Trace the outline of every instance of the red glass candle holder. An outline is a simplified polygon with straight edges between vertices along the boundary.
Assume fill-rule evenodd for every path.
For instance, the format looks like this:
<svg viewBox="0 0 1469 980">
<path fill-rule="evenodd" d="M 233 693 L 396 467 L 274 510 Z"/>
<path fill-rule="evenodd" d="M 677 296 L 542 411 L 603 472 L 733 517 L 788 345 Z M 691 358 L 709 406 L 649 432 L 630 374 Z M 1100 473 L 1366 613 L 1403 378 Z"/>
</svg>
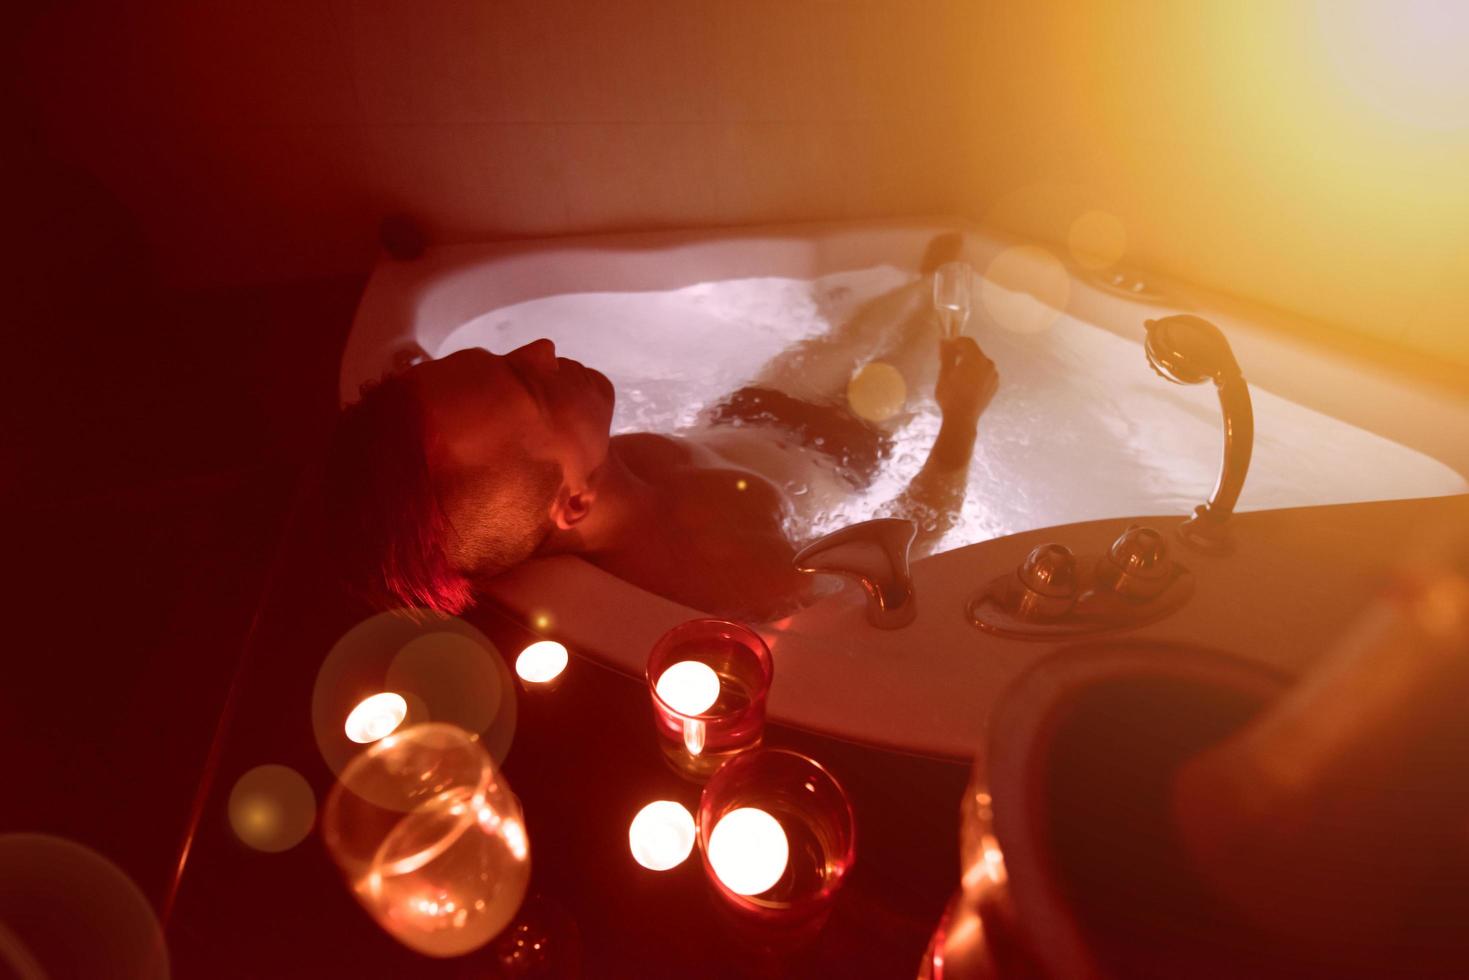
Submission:
<svg viewBox="0 0 1469 980">
<path fill-rule="evenodd" d="M 740 924 L 761 930 L 762 936 L 810 937 L 825 923 L 838 890 L 855 858 L 856 831 L 851 803 L 838 781 L 822 765 L 799 753 L 782 749 L 765 749 L 730 760 L 710 780 L 702 792 L 698 819 L 701 860 L 714 892 Z M 770 841 L 757 831 L 741 842 L 719 842 L 721 822 L 735 812 L 754 809 L 774 819 L 784 836 L 786 860 L 778 875 L 770 860 Z M 772 877 L 775 883 L 761 891 L 750 893 Z"/>
<path fill-rule="evenodd" d="M 767 697 L 773 677 L 773 660 L 767 645 L 757 633 L 745 626 L 722 620 L 700 618 L 675 627 L 658 640 L 648 658 L 646 675 L 660 747 L 675 771 L 695 780 L 706 779 L 727 760 L 762 744 Z M 681 679 L 692 684 L 670 684 Z"/>
</svg>

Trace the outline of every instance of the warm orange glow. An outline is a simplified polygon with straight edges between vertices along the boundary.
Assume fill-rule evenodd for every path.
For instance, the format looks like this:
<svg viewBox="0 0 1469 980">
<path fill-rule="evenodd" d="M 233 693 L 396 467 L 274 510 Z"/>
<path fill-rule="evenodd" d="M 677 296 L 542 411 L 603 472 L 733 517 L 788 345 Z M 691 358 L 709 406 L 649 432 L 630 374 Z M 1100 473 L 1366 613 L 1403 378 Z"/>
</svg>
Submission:
<svg viewBox="0 0 1469 980">
<path fill-rule="evenodd" d="M 1103 269 L 1115 264 L 1121 259 L 1126 249 L 1126 231 L 1121 219 L 1107 212 L 1094 210 L 1083 213 L 1072 223 L 1068 236 L 1068 243 L 1072 256 L 1079 265 L 1089 269 Z"/>
<path fill-rule="evenodd" d="M 695 840 L 695 823 L 693 817 L 685 807 L 674 801 L 660 800 L 648 804 L 636 814 L 629 828 L 629 843 L 632 854 L 637 863 L 650 870 L 663 871 L 676 867 L 689 856 Z"/>
<path fill-rule="evenodd" d="M 548 613 L 542 612 L 536 614 L 532 620 L 535 630 L 544 631 L 550 627 L 552 620 Z"/>
<path fill-rule="evenodd" d="M 407 713 L 407 702 L 401 695 L 391 692 L 383 692 L 369 697 L 358 703 L 349 714 L 344 725 L 346 736 L 354 742 L 365 744 L 377 741 L 389 735 L 401 725 Z"/>
<path fill-rule="evenodd" d="M 501 826 L 500 832 L 507 848 L 515 859 L 522 861 L 528 857 L 528 842 L 523 823 L 517 818 L 512 818 L 504 821 Z"/>
<path fill-rule="evenodd" d="M 1358 98 L 1386 116 L 1433 130 L 1450 130 L 1469 126 L 1469 7 L 1460 0 L 1333 0 L 1319 4 L 1318 13 L 1322 32 L 1345 86 Z"/>
<path fill-rule="evenodd" d="M 759 808 L 745 807 L 729 811 L 715 826 L 708 840 L 708 860 L 717 877 L 731 891 L 740 895 L 758 895 L 771 889 L 783 876 L 789 860 L 789 843 L 784 830 L 774 817 Z"/>
<path fill-rule="evenodd" d="M 1048 329 L 1065 309 L 1070 296 L 1071 278 L 1064 265 L 1046 249 L 1036 246 L 1017 246 L 1006 249 L 993 259 L 985 272 L 981 288 L 981 298 L 988 315 L 1003 329 L 1022 334 L 1037 333 Z"/>
<path fill-rule="evenodd" d="M 847 396 L 850 407 L 854 414 L 869 421 L 882 422 L 891 418 L 902 410 L 906 402 L 906 383 L 901 373 L 892 365 L 879 361 L 873 361 L 859 368 L 853 375 L 847 387 Z"/>
<path fill-rule="evenodd" d="M 270 764 L 256 767 L 243 774 L 233 787 L 228 802 L 228 815 L 232 829 L 242 842 L 257 850 L 273 853 L 287 850 L 299 843 L 310 831 L 315 821 L 316 807 L 314 794 L 306 781 L 300 774 L 286 766 Z"/>
<path fill-rule="evenodd" d="M 567 666 L 569 658 L 565 646 L 556 641 L 542 640 L 531 644 L 524 649 L 516 660 L 515 669 L 517 674 L 523 681 L 533 684 L 546 684 L 558 678 Z"/>
</svg>

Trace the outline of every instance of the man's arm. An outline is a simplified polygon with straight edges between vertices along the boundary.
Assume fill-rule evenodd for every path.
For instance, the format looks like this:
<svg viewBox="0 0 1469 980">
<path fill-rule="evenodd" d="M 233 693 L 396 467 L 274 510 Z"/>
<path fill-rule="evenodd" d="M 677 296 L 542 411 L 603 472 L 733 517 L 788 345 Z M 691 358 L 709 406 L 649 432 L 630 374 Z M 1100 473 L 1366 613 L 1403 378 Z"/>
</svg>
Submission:
<svg viewBox="0 0 1469 980">
<path fill-rule="evenodd" d="M 924 466 L 900 495 L 879 510 L 882 515 L 909 518 L 919 526 L 914 546 L 914 557 L 927 554 L 947 529 L 945 518 L 959 513 L 967 488 L 969 467 L 977 432 L 977 420 L 998 386 L 998 373 L 973 338 L 960 337 L 941 341 L 939 378 L 934 394 L 942 412 L 941 428 Z"/>
</svg>

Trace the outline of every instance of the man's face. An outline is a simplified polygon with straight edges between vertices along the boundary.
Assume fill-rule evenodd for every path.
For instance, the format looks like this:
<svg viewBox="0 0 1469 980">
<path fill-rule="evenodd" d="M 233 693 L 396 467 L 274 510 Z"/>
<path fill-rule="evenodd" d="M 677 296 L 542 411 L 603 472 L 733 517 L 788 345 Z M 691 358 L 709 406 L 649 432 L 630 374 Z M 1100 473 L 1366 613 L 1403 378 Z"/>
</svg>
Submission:
<svg viewBox="0 0 1469 980">
<path fill-rule="evenodd" d="M 500 356 L 475 348 L 412 367 L 411 377 L 425 412 L 429 446 L 429 462 L 432 469 L 491 466 L 506 459 L 506 447 L 519 445 L 532 458 L 560 463 L 565 484 L 579 491 L 606 458 L 614 399 L 613 386 L 604 375 L 569 358 L 557 358 L 553 342 L 543 338 Z"/>
</svg>

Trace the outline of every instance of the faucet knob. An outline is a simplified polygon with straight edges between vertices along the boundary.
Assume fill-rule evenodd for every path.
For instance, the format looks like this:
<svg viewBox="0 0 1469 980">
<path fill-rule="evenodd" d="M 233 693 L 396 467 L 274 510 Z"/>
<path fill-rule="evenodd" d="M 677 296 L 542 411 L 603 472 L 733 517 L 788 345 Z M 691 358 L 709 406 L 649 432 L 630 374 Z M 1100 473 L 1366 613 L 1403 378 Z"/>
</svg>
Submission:
<svg viewBox="0 0 1469 980">
<path fill-rule="evenodd" d="M 918 531 L 913 521 L 895 518 L 883 518 L 862 522 L 839 529 L 806 546 L 793 557 L 795 570 L 807 573 L 832 573 L 856 578 L 868 595 L 867 618 L 873 626 L 886 629 L 900 628 L 911 623 L 916 616 L 916 600 L 914 595 L 908 554 Z"/>
<path fill-rule="evenodd" d="M 1141 600 L 1155 597 L 1168 587 L 1173 578 L 1174 568 L 1164 536 L 1156 530 L 1142 525 L 1135 524 L 1128 527 L 1113 543 L 1098 565 L 1097 576 L 1102 584 L 1124 597 Z"/>
<path fill-rule="evenodd" d="M 1074 604 L 1079 590 L 1080 580 L 1077 558 L 1069 549 L 1060 544 L 1050 543 L 1038 546 L 1029 553 L 1016 571 L 1021 587 L 1016 612 L 1023 619 L 1043 619 L 1061 615 L 1069 611 Z"/>
</svg>

